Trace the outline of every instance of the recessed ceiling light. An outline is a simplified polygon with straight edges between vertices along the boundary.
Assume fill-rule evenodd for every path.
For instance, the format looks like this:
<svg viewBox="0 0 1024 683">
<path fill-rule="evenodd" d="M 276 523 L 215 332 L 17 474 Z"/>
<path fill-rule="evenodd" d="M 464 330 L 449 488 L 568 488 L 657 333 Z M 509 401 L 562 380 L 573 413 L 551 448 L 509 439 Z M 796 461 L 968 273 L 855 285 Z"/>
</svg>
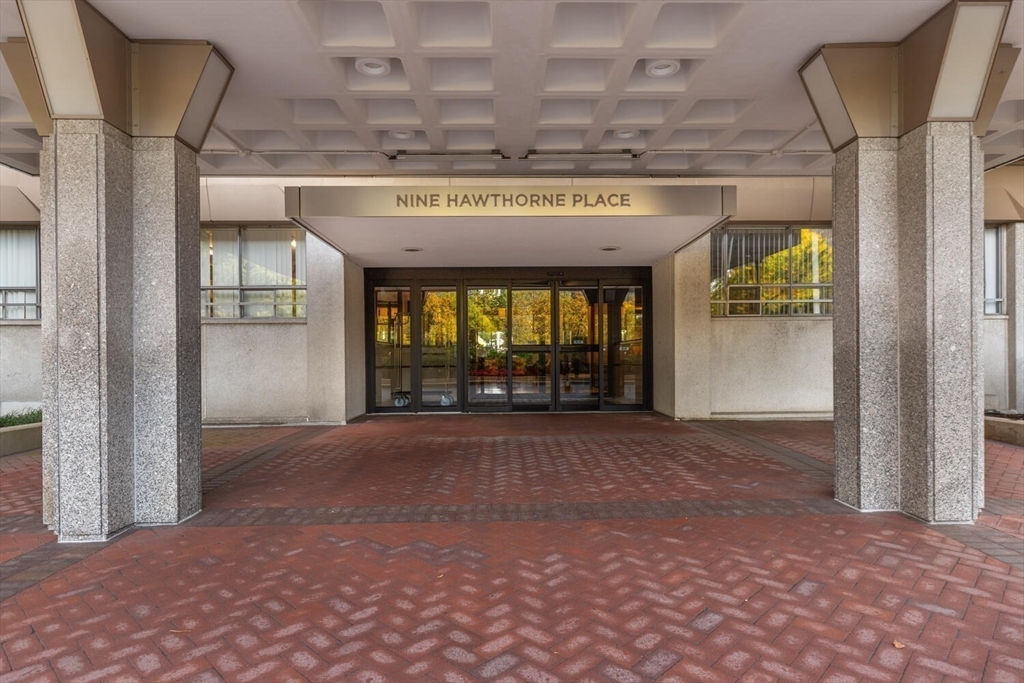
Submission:
<svg viewBox="0 0 1024 683">
<path fill-rule="evenodd" d="M 645 62 L 645 73 L 650 77 L 659 78 L 671 76 L 679 71 L 681 67 L 679 59 L 647 59 Z"/>
<path fill-rule="evenodd" d="M 424 250 L 422 248 L 414 247 L 403 248 L 404 253 L 405 252 L 411 253 L 420 252 Z"/>
<path fill-rule="evenodd" d="M 613 131 L 613 137 L 620 139 L 632 139 L 636 138 L 640 136 L 640 131 L 637 129 L 622 129 Z"/>
<path fill-rule="evenodd" d="M 416 134 L 412 131 L 406 130 L 393 130 L 388 132 L 388 136 L 393 139 L 400 140 L 409 140 L 414 138 Z"/>
<path fill-rule="evenodd" d="M 391 62 L 390 58 L 357 58 L 355 61 L 355 69 L 360 73 L 367 76 L 375 77 L 384 76 L 390 73 L 391 69 Z"/>
<path fill-rule="evenodd" d="M 610 252 L 612 252 L 620 250 L 620 247 L 616 246 L 605 246 L 600 248 L 601 251 Z"/>
</svg>

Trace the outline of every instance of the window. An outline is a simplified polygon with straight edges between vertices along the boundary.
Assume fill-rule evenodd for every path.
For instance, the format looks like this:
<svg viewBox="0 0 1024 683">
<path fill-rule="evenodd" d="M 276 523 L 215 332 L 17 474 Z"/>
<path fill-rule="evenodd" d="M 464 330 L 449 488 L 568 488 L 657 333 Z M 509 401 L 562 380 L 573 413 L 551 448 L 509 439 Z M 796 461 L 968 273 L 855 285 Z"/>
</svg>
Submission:
<svg viewBox="0 0 1024 683">
<path fill-rule="evenodd" d="M 299 228 L 218 228 L 202 228 L 200 251 L 202 317 L 211 319 L 228 318 L 306 318 L 306 278 L 305 231 Z"/>
<path fill-rule="evenodd" d="M 985 265 L 984 286 L 984 313 L 990 315 L 1004 313 L 1003 274 L 1003 229 L 999 226 L 986 226 L 984 233 L 984 261 Z"/>
<path fill-rule="evenodd" d="M 831 228 L 810 226 L 765 227 L 744 226 L 720 229 L 712 232 L 711 261 L 711 311 L 713 316 L 816 316 L 832 314 L 832 273 L 833 251 L 831 239 Z"/>
<path fill-rule="evenodd" d="M 39 230 L 32 227 L 0 228 L 0 319 L 13 320 L 35 320 L 40 318 L 40 311 L 38 295 L 39 287 L 38 277 L 39 271 Z"/>
</svg>

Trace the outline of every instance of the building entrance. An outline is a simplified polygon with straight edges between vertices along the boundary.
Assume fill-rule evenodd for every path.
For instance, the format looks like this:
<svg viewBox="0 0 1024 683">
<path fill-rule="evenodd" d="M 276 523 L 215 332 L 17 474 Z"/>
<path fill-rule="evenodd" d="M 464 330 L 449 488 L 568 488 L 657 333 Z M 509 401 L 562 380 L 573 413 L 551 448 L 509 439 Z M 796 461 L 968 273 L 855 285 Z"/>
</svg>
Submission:
<svg viewBox="0 0 1024 683">
<path fill-rule="evenodd" d="M 631 410 L 650 410 L 650 268 L 575 268 L 560 270 L 506 269 L 370 269 L 366 270 L 368 349 L 368 404 L 373 412 Z"/>
</svg>

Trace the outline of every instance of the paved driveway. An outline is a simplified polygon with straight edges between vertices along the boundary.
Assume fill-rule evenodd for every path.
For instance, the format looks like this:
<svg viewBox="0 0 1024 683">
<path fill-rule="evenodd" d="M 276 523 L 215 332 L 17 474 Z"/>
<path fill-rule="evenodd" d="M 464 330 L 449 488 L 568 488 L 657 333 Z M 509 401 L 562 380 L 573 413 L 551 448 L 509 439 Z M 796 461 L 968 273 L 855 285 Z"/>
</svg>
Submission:
<svg viewBox="0 0 1024 683">
<path fill-rule="evenodd" d="M 7 681 L 735 681 L 1021 681 L 1024 676 L 1024 450 L 989 443 L 989 510 L 977 526 L 929 527 L 897 514 L 858 514 L 832 501 L 831 423 L 677 423 L 651 414 L 378 417 L 345 427 L 210 428 L 204 431 L 204 513 L 181 526 L 137 529 L 107 544 L 57 545 L 39 522 L 39 453 L 0 459 L 0 680 Z"/>
</svg>

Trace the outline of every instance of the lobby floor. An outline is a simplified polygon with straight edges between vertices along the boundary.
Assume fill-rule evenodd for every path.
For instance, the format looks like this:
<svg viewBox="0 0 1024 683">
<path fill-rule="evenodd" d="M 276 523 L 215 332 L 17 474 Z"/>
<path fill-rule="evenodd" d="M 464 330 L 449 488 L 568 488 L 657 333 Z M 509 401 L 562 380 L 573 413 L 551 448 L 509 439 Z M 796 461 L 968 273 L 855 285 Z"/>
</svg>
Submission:
<svg viewBox="0 0 1024 683">
<path fill-rule="evenodd" d="M 0 459 L 0 681 L 16 681 L 401 681 L 638 681 L 1021 681 L 1024 677 L 1024 449 L 987 442 L 986 510 L 977 525 L 928 526 L 894 513 L 860 514 L 832 501 L 832 434 L 829 422 L 676 422 L 651 414 L 377 416 L 347 426 L 204 429 L 204 512 L 179 527 L 137 528 L 105 544 L 57 545 L 40 520 L 40 458 L 37 452 Z"/>
</svg>

